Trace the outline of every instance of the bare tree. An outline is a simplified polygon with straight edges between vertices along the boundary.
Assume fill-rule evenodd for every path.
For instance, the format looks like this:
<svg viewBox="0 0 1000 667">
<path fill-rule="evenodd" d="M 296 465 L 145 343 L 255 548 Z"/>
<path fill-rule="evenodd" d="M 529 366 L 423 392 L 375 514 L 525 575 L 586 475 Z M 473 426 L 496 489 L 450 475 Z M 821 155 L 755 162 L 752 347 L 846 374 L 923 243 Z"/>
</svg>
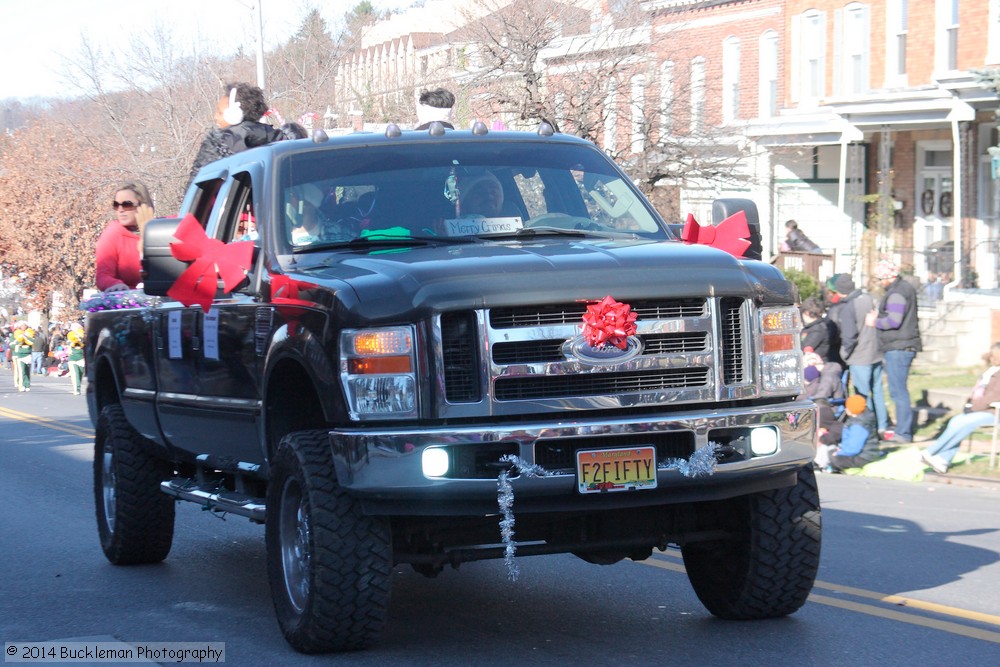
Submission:
<svg viewBox="0 0 1000 667">
<path fill-rule="evenodd" d="M 94 248 L 101 231 L 109 219 L 114 176 L 105 168 L 102 153 L 69 126 L 46 117 L 27 126 L 23 130 L 0 139 L 0 233 L 6 273 L 23 274 L 22 288 L 28 296 L 28 306 L 48 310 L 52 292 L 60 291 L 71 308 L 77 305 L 82 290 L 94 284 L 95 259 Z"/>
<path fill-rule="evenodd" d="M 330 32 L 318 10 L 312 9 L 307 13 L 295 34 L 284 44 L 273 51 L 269 57 L 273 106 L 291 116 L 289 121 L 309 112 L 322 114 L 327 106 L 336 106 L 336 71 L 343 47 Z"/>
<path fill-rule="evenodd" d="M 68 73 L 78 84 L 83 100 L 89 101 L 97 116 L 77 124 L 74 130 L 108 155 L 108 160 L 120 174 L 145 181 L 155 192 L 157 207 L 162 212 L 175 210 L 183 195 L 192 161 L 206 129 L 211 126 L 214 107 L 225 81 L 254 80 L 254 63 L 248 56 L 226 59 L 198 54 L 196 47 L 184 53 L 168 27 L 159 24 L 134 33 L 125 51 L 113 57 L 104 48 L 83 37 L 77 54 L 65 63 Z"/>
<path fill-rule="evenodd" d="M 702 95 L 712 82 L 697 83 L 688 58 L 678 53 L 676 68 L 669 53 L 654 49 L 649 13 L 638 0 L 621 0 L 599 8 L 592 0 L 477 0 L 465 15 L 468 24 L 448 37 L 470 55 L 464 72 L 460 72 L 464 93 L 481 114 L 499 115 L 522 127 L 532 127 L 545 119 L 561 130 L 589 139 L 602 147 L 625 168 L 666 217 L 675 217 L 678 194 L 683 185 L 701 180 L 732 184 L 740 182 L 736 165 L 746 158 L 746 148 L 725 128 L 718 127 L 703 117 L 705 105 L 691 96 Z M 656 35 L 656 43 L 669 44 L 668 36 Z"/>
</svg>

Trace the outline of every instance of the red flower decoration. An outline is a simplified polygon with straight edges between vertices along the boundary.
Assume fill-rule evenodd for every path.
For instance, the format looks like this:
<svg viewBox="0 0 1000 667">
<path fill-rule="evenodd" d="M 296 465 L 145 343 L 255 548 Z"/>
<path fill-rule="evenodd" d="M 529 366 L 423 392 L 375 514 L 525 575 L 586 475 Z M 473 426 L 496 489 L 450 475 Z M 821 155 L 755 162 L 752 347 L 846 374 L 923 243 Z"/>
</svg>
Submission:
<svg viewBox="0 0 1000 667">
<path fill-rule="evenodd" d="M 688 214 L 681 236 L 682 240 L 688 244 L 699 244 L 706 245 L 723 250 L 738 258 L 743 257 L 751 243 L 747 238 L 751 235 L 744 211 L 739 211 L 725 219 L 716 226 L 703 226 L 698 223 L 692 214 Z"/>
<path fill-rule="evenodd" d="M 637 332 L 635 322 L 637 315 L 632 312 L 629 305 L 616 301 L 611 296 L 607 296 L 601 301 L 587 305 L 587 311 L 583 317 L 583 336 L 591 347 L 600 348 L 608 344 L 614 345 L 620 349 L 625 350 L 627 346 L 627 338 Z"/>
<path fill-rule="evenodd" d="M 249 241 L 226 244 L 219 240 L 209 238 L 195 217 L 189 213 L 180 223 L 174 235 L 180 242 L 171 244 L 171 254 L 178 260 L 191 263 L 168 290 L 167 295 L 187 306 L 198 305 L 207 313 L 210 308 L 221 278 L 226 292 L 231 292 L 242 281 L 252 262 L 253 243 Z"/>
</svg>

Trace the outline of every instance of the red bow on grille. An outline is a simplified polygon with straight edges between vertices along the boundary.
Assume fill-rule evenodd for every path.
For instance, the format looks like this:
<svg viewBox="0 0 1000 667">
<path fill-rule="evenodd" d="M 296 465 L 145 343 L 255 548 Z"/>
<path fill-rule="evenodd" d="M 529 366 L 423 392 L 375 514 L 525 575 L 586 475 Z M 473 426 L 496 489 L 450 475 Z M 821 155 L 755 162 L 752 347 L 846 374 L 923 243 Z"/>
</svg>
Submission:
<svg viewBox="0 0 1000 667">
<path fill-rule="evenodd" d="M 723 250 L 738 258 L 743 257 L 751 243 L 747 238 L 751 235 L 744 211 L 739 211 L 725 219 L 716 226 L 702 226 L 697 222 L 692 214 L 688 214 L 681 236 L 685 243 L 706 245 Z"/>
<path fill-rule="evenodd" d="M 187 306 L 198 305 L 207 313 L 217 292 L 218 280 L 222 280 L 225 292 L 231 292 L 242 281 L 252 262 L 253 242 L 248 241 L 226 244 L 219 240 L 209 238 L 195 217 L 189 213 L 180 222 L 174 236 L 180 242 L 171 244 L 171 254 L 178 260 L 191 263 L 168 290 L 167 295 Z"/>
<path fill-rule="evenodd" d="M 584 322 L 582 335 L 591 347 L 598 348 L 603 347 L 609 343 L 623 350 L 627 348 L 627 338 L 636 332 L 635 321 L 637 317 L 636 313 L 631 312 L 629 305 L 616 301 L 611 296 L 607 296 L 597 303 L 589 304 L 583 318 Z"/>
</svg>

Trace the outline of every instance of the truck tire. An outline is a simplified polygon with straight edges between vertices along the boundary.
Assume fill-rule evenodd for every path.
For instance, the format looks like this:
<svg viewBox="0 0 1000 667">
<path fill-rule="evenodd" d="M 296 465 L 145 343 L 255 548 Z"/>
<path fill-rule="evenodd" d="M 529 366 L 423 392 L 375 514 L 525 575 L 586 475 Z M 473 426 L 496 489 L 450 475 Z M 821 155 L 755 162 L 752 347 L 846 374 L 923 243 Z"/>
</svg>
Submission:
<svg viewBox="0 0 1000 667">
<path fill-rule="evenodd" d="M 160 491 L 160 482 L 170 477 L 171 468 L 153 455 L 153 444 L 134 430 L 128 422 L 121 405 L 113 404 L 103 408 L 98 418 L 95 431 L 95 450 L 93 472 L 97 524 L 102 550 L 109 561 L 117 565 L 139 564 L 160 562 L 168 555 L 172 543 L 175 513 L 175 501 Z"/>
<path fill-rule="evenodd" d="M 327 433 L 323 431 L 302 431 L 287 435 L 280 443 L 270 465 L 265 533 L 269 582 L 279 624 L 289 644 L 302 653 L 317 653 L 358 649 L 371 645 L 378 637 L 385 625 L 390 599 L 392 563 L 391 534 L 387 520 L 363 514 L 360 504 L 337 484 L 331 460 Z"/>
<path fill-rule="evenodd" d="M 799 471 L 797 484 L 792 487 L 763 492 L 725 502 L 716 506 L 712 522 L 735 537 L 719 541 L 690 543 L 682 547 L 683 560 L 693 589 L 709 612 L 718 617 L 730 620 L 749 620 L 785 616 L 798 610 L 805 602 L 813 586 L 820 560 L 821 534 L 821 517 L 819 497 L 813 470 L 808 465 Z"/>
</svg>

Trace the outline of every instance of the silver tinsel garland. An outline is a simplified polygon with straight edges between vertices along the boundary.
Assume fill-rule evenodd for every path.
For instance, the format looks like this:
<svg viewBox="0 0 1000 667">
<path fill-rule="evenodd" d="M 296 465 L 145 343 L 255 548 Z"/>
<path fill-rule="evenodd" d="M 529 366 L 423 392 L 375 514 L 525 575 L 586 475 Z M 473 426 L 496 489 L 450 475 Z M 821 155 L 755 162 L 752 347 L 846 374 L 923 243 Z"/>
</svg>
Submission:
<svg viewBox="0 0 1000 667">
<path fill-rule="evenodd" d="M 498 506 L 502 517 L 499 523 L 501 539 L 504 546 L 504 561 L 511 581 L 516 581 L 520 570 L 515 563 L 516 547 L 514 526 L 515 520 L 513 512 L 514 496 L 510 478 L 511 470 L 528 477 L 545 477 L 552 474 L 540 466 L 526 462 L 516 455 L 510 454 L 501 457 L 500 462 L 511 464 L 511 469 L 502 471 L 497 480 L 497 492 Z M 716 467 L 716 452 L 719 445 L 710 442 L 705 446 L 695 451 L 688 460 L 679 458 L 669 459 L 658 465 L 658 470 L 678 470 L 682 475 L 692 478 L 714 474 Z"/>
</svg>

